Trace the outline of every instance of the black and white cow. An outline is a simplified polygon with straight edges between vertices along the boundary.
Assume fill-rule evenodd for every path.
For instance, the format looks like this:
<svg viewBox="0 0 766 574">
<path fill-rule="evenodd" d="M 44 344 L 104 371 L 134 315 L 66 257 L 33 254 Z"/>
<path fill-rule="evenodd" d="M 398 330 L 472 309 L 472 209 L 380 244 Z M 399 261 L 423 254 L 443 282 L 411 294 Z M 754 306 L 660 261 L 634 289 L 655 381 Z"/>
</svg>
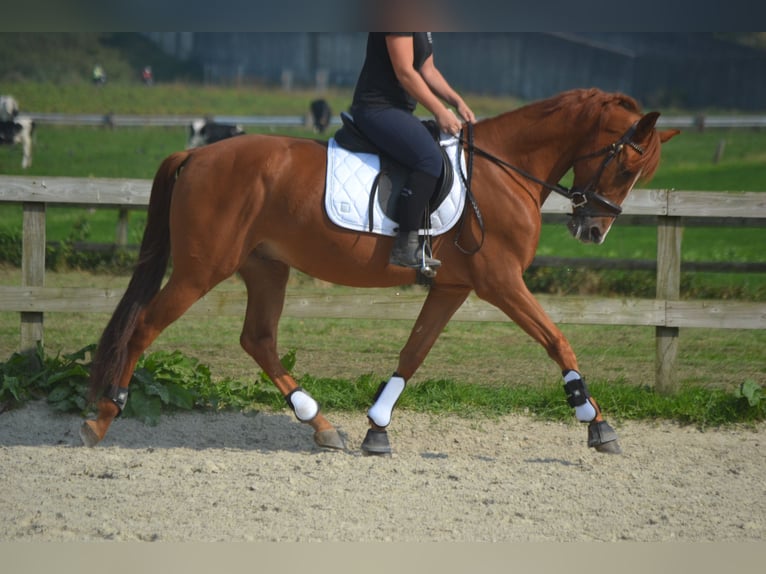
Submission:
<svg viewBox="0 0 766 574">
<path fill-rule="evenodd" d="M 32 156 L 32 142 L 35 126 L 34 122 L 31 117 L 24 115 L 19 115 L 19 109 L 18 104 L 13 96 L 4 95 L 0 97 L 0 144 L 5 144 L 10 145 L 17 144 L 21 144 L 23 153 L 22 160 L 22 168 L 25 169 L 31 166 Z"/>
<path fill-rule="evenodd" d="M 200 119 L 193 121 L 189 128 L 189 136 L 187 144 L 187 149 L 194 148 L 213 143 L 221 140 L 240 135 L 245 133 L 241 126 L 229 124 L 225 124 L 217 123 L 211 120 Z"/>
<path fill-rule="evenodd" d="M 19 113 L 19 108 L 18 103 L 14 97 L 10 95 L 0 95 L 0 121 L 10 121 L 15 120 Z"/>
</svg>

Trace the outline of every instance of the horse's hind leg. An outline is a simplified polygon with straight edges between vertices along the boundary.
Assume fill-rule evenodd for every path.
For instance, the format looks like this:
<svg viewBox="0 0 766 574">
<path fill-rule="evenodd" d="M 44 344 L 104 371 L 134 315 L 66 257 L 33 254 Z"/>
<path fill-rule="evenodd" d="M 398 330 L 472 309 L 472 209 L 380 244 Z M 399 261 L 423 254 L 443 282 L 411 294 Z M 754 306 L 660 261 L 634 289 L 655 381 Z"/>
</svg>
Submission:
<svg viewBox="0 0 766 574">
<path fill-rule="evenodd" d="M 117 386 L 118 390 L 115 396 L 108 395 L 101 398 L 97 403 L 98 411 L 96 420 L 86 420 L 80 428 L 80 436 L 85 446 L 94 446 L 103 439 L 113 420 L 120 414 L 126 403 L 128 388 L 137 362 L 141 355 L 165 328 L 177 319 L 208 290 L 200 286 L 194 286 L 171 277 L 168 282 L 157 294 L 140 314 L 133 332 L 127 344 L 127 358 L 124 369 L 119 375 Z"/>
<path fill-rule="evenodd" d="M 308 424 L 314 429 L 314 441 L 321 447 L 336 449 L 345 449 L 344 442 L 335 428 L 319 411 L 319 407 L 315 400 L 304 390 L 298 384 L 281 363 L 277 350 L 277 337 L 278 323 L 283 309 L 286 287 L 289 276 L 289 266 L 281 262 L 261 258 L 254 253 L 240 270 L 240 274 L 247 285 L 248 297 L 246 316 L 240 341 L 243 348 L 256 362 L 270 378 L 285 398 L 299 420 Z"/>
</svg>

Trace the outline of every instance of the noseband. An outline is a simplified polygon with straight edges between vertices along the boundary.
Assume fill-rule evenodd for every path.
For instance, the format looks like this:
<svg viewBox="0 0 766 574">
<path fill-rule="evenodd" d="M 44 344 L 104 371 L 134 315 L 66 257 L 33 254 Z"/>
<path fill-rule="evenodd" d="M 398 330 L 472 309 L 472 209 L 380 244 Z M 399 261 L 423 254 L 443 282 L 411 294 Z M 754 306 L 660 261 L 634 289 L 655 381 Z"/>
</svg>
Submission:
<svg viewBox="0 0 766 574">
<path fill-rule="evenodd" d="M 598 185 L 603 173 L 608 166 L 626 145 L 643 155 L 645 150 L 631 140 L 637 128 L 637 120 L 618 140 L 593 152 L 576 158 L 572 164 L 596 157 L 605 156 L 603 161 L 597 172 L 584 186 L 567 188 L 559 184 L 550 184 L 476 146 L 473 142 L 473 124 L 467 124 L 467 140 L 462 137 L 457 138 L 463 143 L 467 145 L 469 156 L 469 165 L 472 164 L 473 154 L 478 154 L 497 164 L 515 171 L 530 180 L 570 200 L 573 208 L 573 214 L 582 217 L 601 216 L 616 217 L 621 214 L 622 208 L 597 192 Z"/>
<path fill-rule="evenodd" d="M 573 165 L 581 161 L 605 155 L 603 162 L 594 176 L 581 188 L 573 187 L 569 189 L 561 188 L 567 192 L 563 195 L 571 200 L 574 211 L 581 217 L 601 216 L 616 217 L 621 214 L 622 208 L 604 197 L 596 191 L 601 177 L 608 166 L 626 145 L 643 155 L 645 150 L 640 146 L 632 141 L 638 122 L 635 122 L 618 140 L 594 152 L 577 158 L 573 161 Z"/>
</svg>

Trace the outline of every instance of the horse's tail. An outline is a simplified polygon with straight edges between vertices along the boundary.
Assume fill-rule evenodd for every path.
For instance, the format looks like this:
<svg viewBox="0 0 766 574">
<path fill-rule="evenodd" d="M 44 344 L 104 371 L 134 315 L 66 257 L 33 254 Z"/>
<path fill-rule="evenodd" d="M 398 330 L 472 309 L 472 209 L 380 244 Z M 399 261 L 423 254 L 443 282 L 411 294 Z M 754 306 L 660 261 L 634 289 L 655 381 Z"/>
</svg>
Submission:
<svg viewBox="0 0 766 574">
<path fill-rule="evenodd" d="M 121 376 L 126 366 L 128 355 L 128 343 L 135 329 L 139 314 L 159 290 L 170 258 L 170 236 L 169 219 L 172 190 L 179 171 L 190 156 L 190 152 L 178 152 L 165 159 L 154 176 L 148 209 L 147 222 L 139 252 L 138 260 L 129 284 L 102 335 L 91 365 L 88 397 L 89 401 L 96 401 L 109 386 L 115 392 Z"/>
</svg>

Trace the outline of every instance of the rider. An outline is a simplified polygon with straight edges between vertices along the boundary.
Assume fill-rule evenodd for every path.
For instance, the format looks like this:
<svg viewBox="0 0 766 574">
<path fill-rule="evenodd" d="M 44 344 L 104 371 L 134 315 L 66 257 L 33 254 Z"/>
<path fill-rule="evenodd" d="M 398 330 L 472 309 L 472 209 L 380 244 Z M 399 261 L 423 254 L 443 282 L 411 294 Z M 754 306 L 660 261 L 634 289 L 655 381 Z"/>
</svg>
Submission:
<svg viewBox="0 0 766 574">
<path fill-rule="evenodd" d="M 142 71 L 142 80 L 145 85 L 149 86 L 153 85 L 153 72 L 151 66 L 145 66 Z"/>
<path fill-rule="evenodd" d="M 389 262 L 395 265 L 418 268 L 424 266 L 439 267 L 440 261 L 424 255 L 418 234 L 428 202 L 435 191 L 444 164 L 439 147 L 426 127 L 413 114 L 418 102 L 433 114 L 441 131 L 457 136 L 461 128 L 461 121 L 445 104 L 452 105 L 466 122 L 475 122 L 475 115 L 434 65 L 431 32 L 411 33 L 370 33 L 367 40 L 366 57 L 356 85 L 351 111 L 355 122 L 368 138 L 385 153 L 412 170 L 398 200 L 396 217 L 399 225 Z"/>
</svg>

